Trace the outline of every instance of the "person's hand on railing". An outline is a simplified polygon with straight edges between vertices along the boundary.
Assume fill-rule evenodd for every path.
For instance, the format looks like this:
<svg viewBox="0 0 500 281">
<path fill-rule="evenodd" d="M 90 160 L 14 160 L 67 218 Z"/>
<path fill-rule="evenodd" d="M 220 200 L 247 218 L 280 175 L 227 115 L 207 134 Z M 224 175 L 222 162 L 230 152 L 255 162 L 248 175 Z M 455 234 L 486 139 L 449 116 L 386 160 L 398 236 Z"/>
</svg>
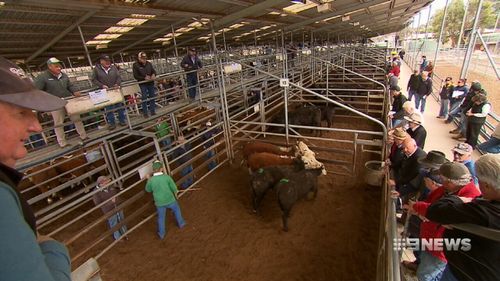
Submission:
<svg viewBox="0 0 500 281">
<path fill-rule="evenodd" d="M 81 92 L 75 92 L 72 94 L 76 97 L 81 97 L 82 96 Z"/>
</svg>

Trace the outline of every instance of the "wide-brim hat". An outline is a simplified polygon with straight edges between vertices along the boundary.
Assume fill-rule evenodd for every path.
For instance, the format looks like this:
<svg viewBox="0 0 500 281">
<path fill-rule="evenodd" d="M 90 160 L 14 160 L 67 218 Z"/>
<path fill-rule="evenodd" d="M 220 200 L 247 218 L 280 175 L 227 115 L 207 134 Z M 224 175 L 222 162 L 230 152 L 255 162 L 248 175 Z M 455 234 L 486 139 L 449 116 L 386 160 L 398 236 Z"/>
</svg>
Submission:
<svg viewBox="0 0 500 281">
<path fill-rule="evenodd" d="M 26 75 L 24 71 L 15 64 L 8 60 L 0 56 L 0 101 L 4 102 L 25 108 L 43 112 L 54 111 L 62 108 L 66 105 L 67 101 L 36 88 L 30 78 Z"/>
<path fill-rule="evenodd" d="M 419 163 L 426 168 L 439 169 L 442 164 L 449 162 L 444 153 L 440 151 L 432 150 L 430 151 L 429 151 L 425 157 L 418 159 Z"/>
<path fill-rule="evenodd" d="M 422 124 L 422 118 L 420 114 L 416 113 L 412 113 L 412 114 L 408 116 L 404 116 L 404 119 L 412 123 L 421 124 Z"/>
<path fill-rule="evenodd" d="M 466 143 L 459 143 L 451 150 L 454 152 L 456 152 L 462 155 L 467 154 L 469 154 L 473 152 L 473 149 L 471 145 Z"/>
<path fill-rule="evenodd" d="M 407 132 L 402 128 L 395 128 L 392 134 L 393 138 L 400 140 L 403 140 L 407 138 L 408 136 Z"/>
</svg>

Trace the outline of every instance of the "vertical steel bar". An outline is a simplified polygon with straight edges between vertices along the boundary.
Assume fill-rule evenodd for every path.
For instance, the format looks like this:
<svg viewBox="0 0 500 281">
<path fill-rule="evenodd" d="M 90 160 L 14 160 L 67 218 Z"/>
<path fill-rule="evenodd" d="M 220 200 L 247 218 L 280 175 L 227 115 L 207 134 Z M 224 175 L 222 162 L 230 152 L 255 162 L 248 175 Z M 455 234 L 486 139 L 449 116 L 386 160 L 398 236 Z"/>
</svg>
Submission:
<svg viewBox="0 0 500 281">
<path fill-rule="evenodd" d="M 436 73 L 435 70 L 437 66 L 437 58 L 440 45 L 442 40 L 444 29 L 444 25 L 445 25 L 448 8 L 448 4 L 449 0 L 446 0 L 443 18 L 441 23 L 441 27 L 439 36 L 435 52 L 433 62 L 434 60 L 434 68 L 433 73 Z"/>
<path fill-rule="evenodd" d="M 458 42 L 457 40 L 457 44 L 456 49 L 459 50 L 463 35 L 465 25 L 468 9 L 470 2 L 471 1 L 467 1 L 464 12 L 464 15 L 462 20 L 460 32 Z"/>
<path fill-rule="evenodd" d="M 175 55 L 178 59 L 179 56 L 177 46 L 175 32 L 173 25 L 171 25 L 172 34 L 174 45 L 174 49 Z"/>
<path fill-rule="evenodd" d="M 87 46 L 81 29 L 79 25 L 77 25 L 77 28 L 79 32 L 82 42 L 86 55 L 88 60 L 89 66 L 93 66 L 92 62 Z"/>
<path fill-rule="evenodd" d="M 289 134 L 288 113 L 288 87 L 284 87 L 284 97 L 285 117 L 285 134 L 286 142 L 288 145 L 289 141 Z M 283 62 L 283 78 L 285 79 L 289 78 L 287 76 L 288 70 L 287 72 L 288 66 L 287 55 L 285 45 L 284 32 L 282 28 L 281 33 L 282 44 Z"/>
<path fill-rule="evenodd" d="M 460 75 L 460 78 L 465 78 L 467 75 L 468 70 L 470 62 L 474 48 L 476 37 L 476 32 L 479 21 L 483 0 L 479 0 L 478 6 L 473 25 L 470 35 L 468 47 L 465 54 L 463 63 Z"/>
</svg>

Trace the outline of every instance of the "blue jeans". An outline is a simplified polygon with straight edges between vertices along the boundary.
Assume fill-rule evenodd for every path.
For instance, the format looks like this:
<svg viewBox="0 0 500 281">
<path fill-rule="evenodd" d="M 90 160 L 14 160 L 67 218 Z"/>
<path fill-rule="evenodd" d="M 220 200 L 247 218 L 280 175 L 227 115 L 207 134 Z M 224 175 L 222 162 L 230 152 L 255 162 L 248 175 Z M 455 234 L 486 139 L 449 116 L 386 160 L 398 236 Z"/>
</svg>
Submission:
<svg viewBox="0 0 500 281">
<path fill-rule="evenodd" d="M 214 169 L 217 165 L 217 164 L 216 160 L 213 160 L 208 163 L 208 169 L 210 170 Z M 207 159 L 210 159 L 215 156 L 215 152 L 212 150 L 211 150 L 207 152 Z"/>
<path fill-rule="evenodd" d="M 185 223 L 181 213 L 180 207 L 177 201 L 173 202 L 164 206 L 156 206 L 157 210 L 158 218 L 157 216 L 158 222 L 158 234 L 161 239 L 165 238 L 166 232 L 166 228 L 165 224 L 166 220 L 166 209 L 170 209 L 173 213 L 177 222 L 178 227 L 180 228 L 184 227 Z"/>
<path fill-rule="evenodd" d="M 461 101 L 460 100 L 458 101 L 454 100 L 456 101 L 450 101 L 449 113 L 450 112 L 451 112 L 455 110 L 461 105 Z"/>
<path fill-rule="evenodd" d="M 171 138 L 167 136 L 168 137 L 164 137 L 166 138 L 160 141 L 160 145 L 163 146 L 164 149 L 169 149 L 171 146 Z"/>
<path fill-rule="evenodd" d="M 458 281 L 458 279 L 454 276 L 449 267 L 447 264 L 442 274 L 440 281 Z"/>
<path fill-rule="evenodd" d="M 415 108 L 418 109 L 420 108 L 420 111 L 423 113 L 425 109 L 426 99 L 427 97 L 424 98 L 424 97 L 417 94 L 415 96 Z"/>
<path fill-rule="evenodd" d="M 410 89 L 408 92 L 408 100 L 411 101 L 413 96 L 416 96 L 417 94 L 415 90 Z"/>
<path fill-rule="evenodd" d="M 192 176 L 185 178 L 184 182 L 182 182 L 181 187 L 182 189 L 186 189 L 193 184 L 194 181 Z M 189 165 L 185 167 L 181 170 L 181 176 L 183 177 L 189 174 L 193 171 L 193 169 L 192 165 Z"/>
<path fill-rule="evenodd" d="M 151 115 L 155 114 L 155 98 L 154 100 L 155 94 L 155 90 L 154 83 L 146 83 L 142 84 L 139 84 L 142 94 L 142 110 L 144 115 L 148 115 L 148 109 L 149 107 L 149 112 Z"/>
<path fill-rule="evenodd" d="M 120 211 L 108 218 L 108 224 L 110 228 L 110 229 L 117 225 L 119 223 L 123 221 L 124 221 L 124 216 L 123 211 Z M 124 224 L 123 226 L 113 233 L 113 237 L 116 241 L 118 239 L 127 232 L 127 228 Z"/>
<path fill-rule="evenodd" d="M 489 137 L 491 138 L 487 141 L 478 145 L 477 148 L 484 152 L 491 153 L 495 154 L 500 153 L 500 139 L 493 137 Z"/>
<path fill-rule="evenodd" d="M 188 91 L 189 98 L 193 100 L 196 98 L 197 92 L 198 79 L 197 74 L 196 72 L 194 72 L 186 74 L 187 83 Z"/>
<path fill-rule="evenodd" d="M 441 277 L 446 266 L 446 262 L 444 262 L 438 258 L 432 255 L 426 251 L 422 251 L 420 254 L 420 263 L 416 273 L 419 281 L 438 281 Z"/>
<path fill-rule="evenodd" d="M 440 106 L 439 118 L 440 117 L 444 117 L 446 118 L 448 114 L 449 107 L 449 103 L 450 103 L 449 99 L 441 99 Z"/>
<path fill-rule="evenodd" d="M 108 123 L 113 126 L 115 125 L 115 111 L 119 112 L 118 113 L 118 119 L 121 124 L 126 124 L 125 108 L 123 108 L 123 103 L 120 103 L 111 105 L 105 107 L 106 117 Z"/>
</svg>

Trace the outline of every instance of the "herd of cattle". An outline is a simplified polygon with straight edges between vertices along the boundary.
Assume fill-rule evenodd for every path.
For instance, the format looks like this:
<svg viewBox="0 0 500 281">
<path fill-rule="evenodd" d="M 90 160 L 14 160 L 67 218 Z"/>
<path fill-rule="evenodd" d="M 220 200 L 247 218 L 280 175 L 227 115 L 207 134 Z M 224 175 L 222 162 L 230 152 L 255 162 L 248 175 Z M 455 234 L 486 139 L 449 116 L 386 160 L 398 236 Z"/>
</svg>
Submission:
<svg viewBox="0 0 500 281">
<path fill-rule="evenodd" d="M 304 143 L 300 141 L 293 147 L 282 147 L 258 141 L 247 142 L 243 148 L 243 156 L 247 163 L 251 176 L 250 184 L 252 192 L 252 202 L 254 212 L 258 213 L 260 204 L 266 193 L 271 190 L 275 191 L 278 199 L 278 203 L 282 212 L 283 230 L 288 232 L 288 218 L 293 205 L 300 199 L 312 192 L 314 197 L 316 197 L 318 186 L 318 176 L 322 175 L 326 175 L 326 170 L 323 164 L 315 159 L 316 154 Z"/>
</svg>

